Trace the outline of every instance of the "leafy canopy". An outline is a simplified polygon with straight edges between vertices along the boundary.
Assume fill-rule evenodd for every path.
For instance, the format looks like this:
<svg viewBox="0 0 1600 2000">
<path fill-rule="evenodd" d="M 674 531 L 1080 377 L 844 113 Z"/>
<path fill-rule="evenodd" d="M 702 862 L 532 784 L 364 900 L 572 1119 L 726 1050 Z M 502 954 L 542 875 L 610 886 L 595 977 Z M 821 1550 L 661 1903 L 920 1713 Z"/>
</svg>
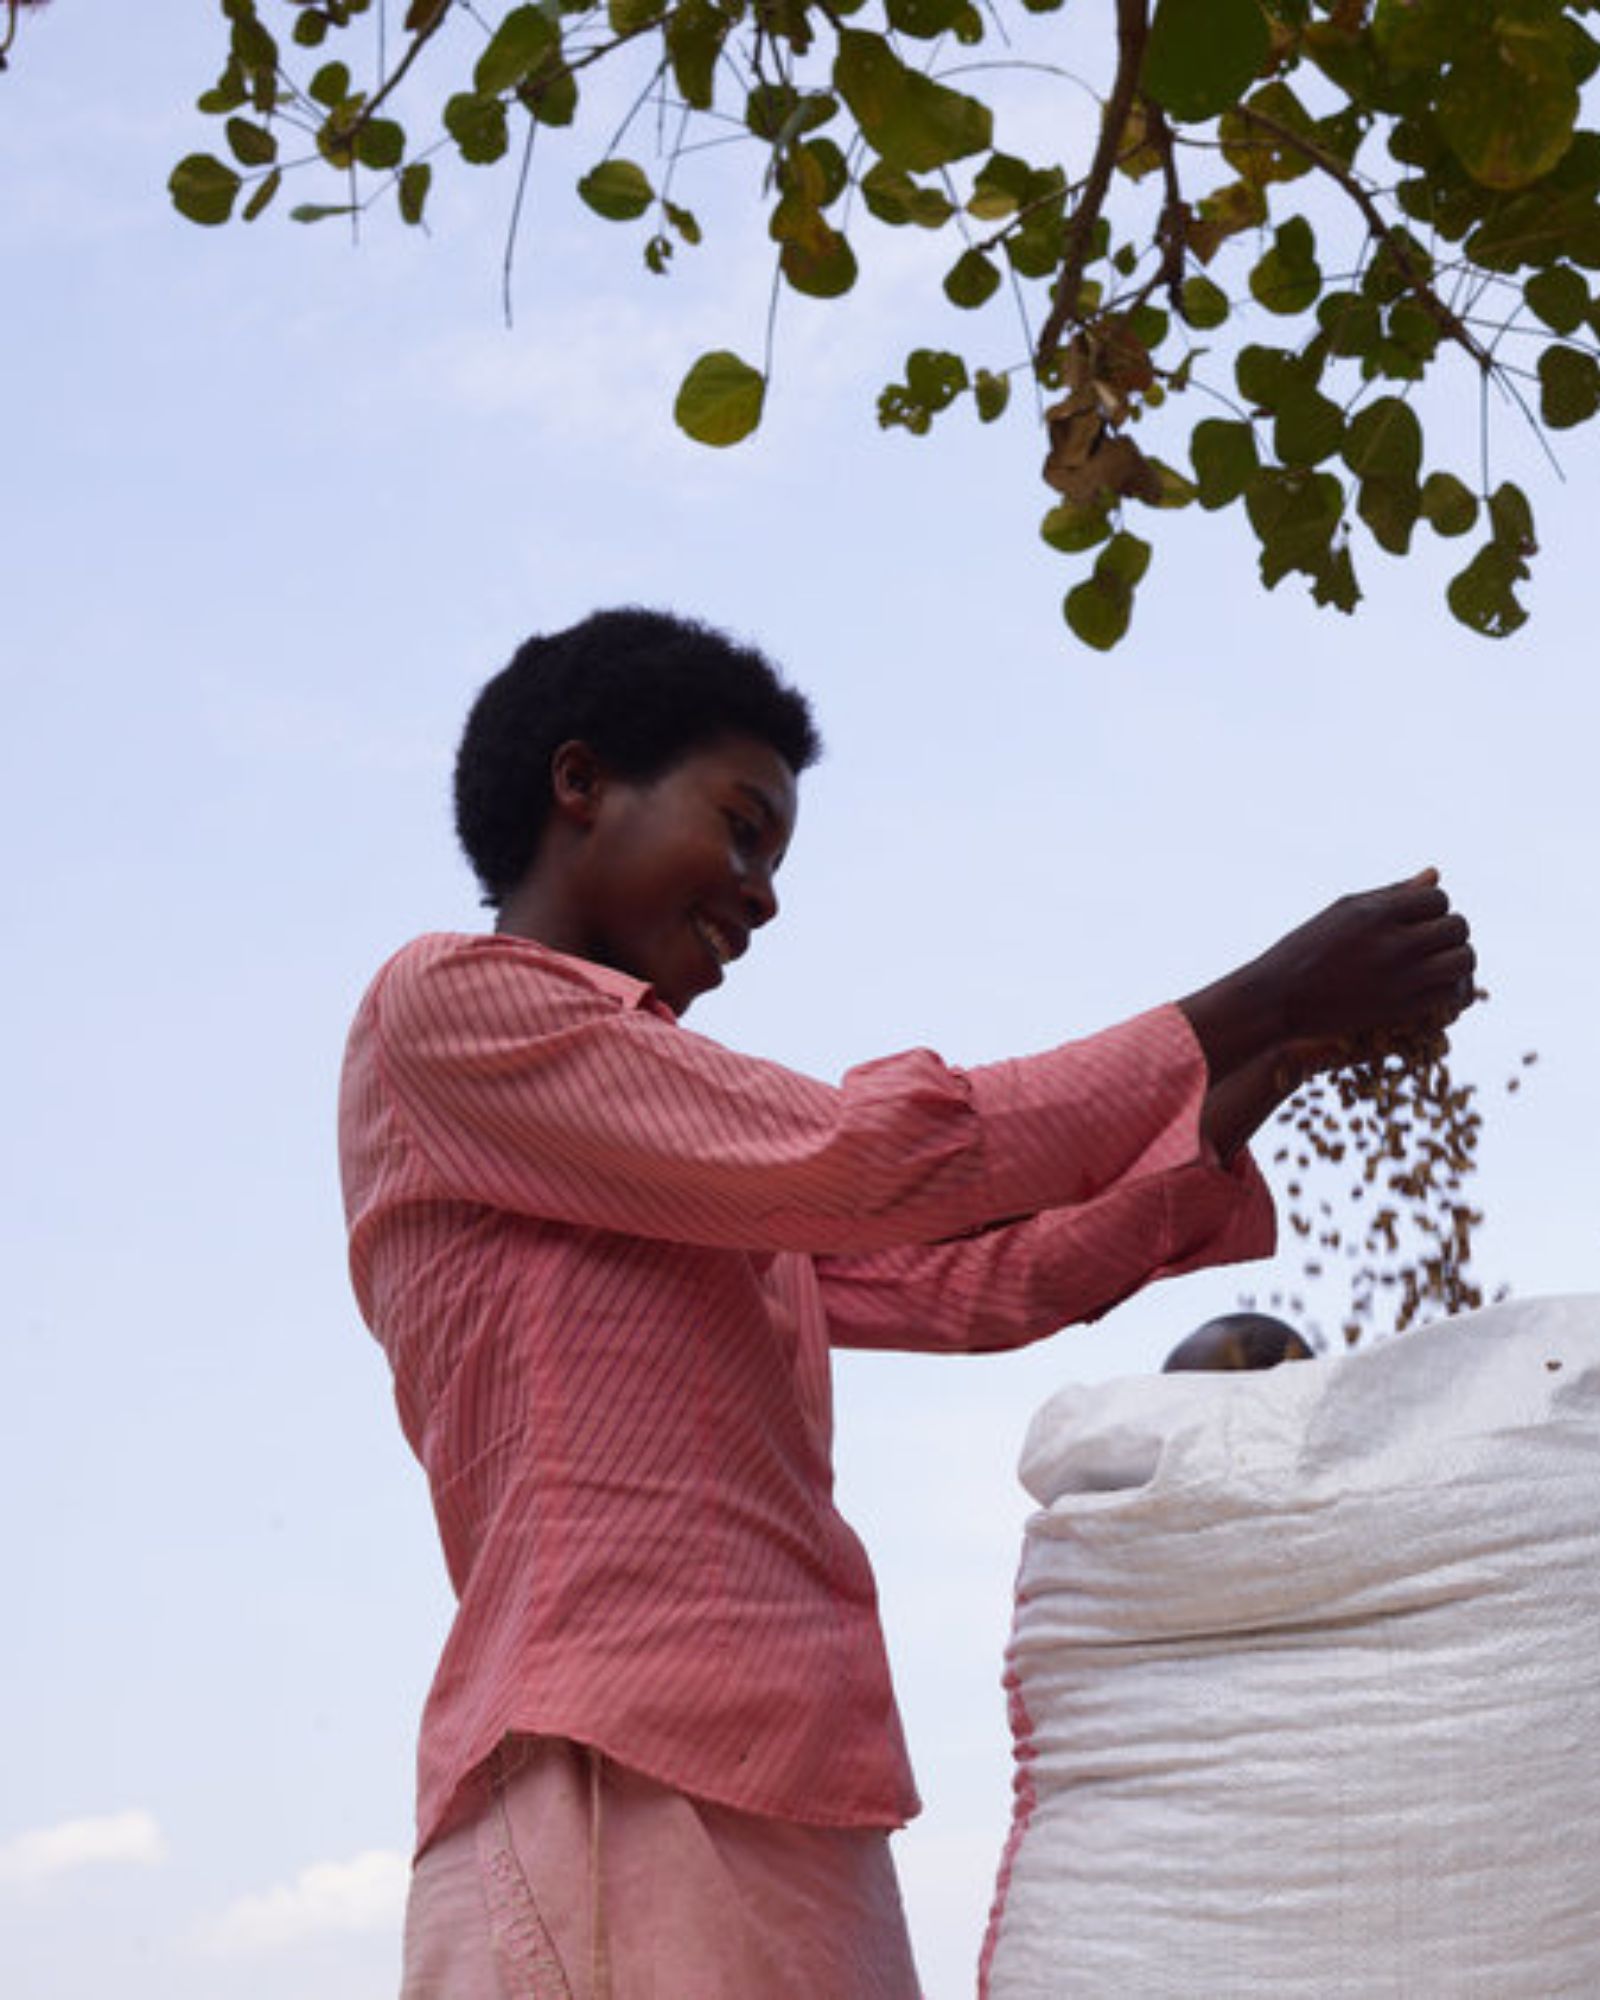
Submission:
<svg viewBox="0 0 1600 2000">
<path fill-rule="evenodd" d="M 639 229 L 646 265 L 660 275 L 703 234 L 677 193 L 681 174 L 706 170 L 704 138 L 742 134 L 768 218 L 777 287 L 825 300 L 847 293 L 884 230 L 921 230 L 950 244 L 942 296 L 973 317 L 973 353 L 917 344 L 878 401 L 878 423 L 920 435 L 960 403 L 991 424 L 1015 403 L 1047 433 L 1045 541 L 1080 566 L 1063 611 L 1081 642 L 1108 649 L 1125 634 L 1152 549 L 1132 524 L 1173 508 L 1231 509 L 1255 539 L 1263 584 L 1301 577 L 1318 603 L 1353 611 L 1368 546 L 1405 557 L 1419 531 L 1472 541 L 1446 595 L 1455 617 L 1489 637 L 1517 630 L 1535 537 L 1529 500 L 1491 472 L 1482 389 L 1549 430 L 1580 426 L 1600 412 L 1600 134 L 1583 127 L 1581 91 L 1600 59 L 1586 22 L 1600 0 L 1117 0 L 1096 142 L 1087 160 L 1041 160 L 1006 142 L 986 85 L 1022 15 L 1055 13 L 1064 0 L 413 0 L 396 27 L 372 0 L 220 0 L 227 41 L 220 73 L 198 108 L 221 122 L 222 146 L 180 160 L 169 185 L 178 210 L 205 226 L 262 215 L 294 165 L 327 194 L 290 209 L 297 222 L 358 215 L 391 198 L 407 225 L 424 222 L 437 160 L 527 166 L 538 130 L 582 118 L 587 70 L 631 51 L 647 76 L 635 110 L 576 188 L 597 218 Z M 724 348 L 695 360 L 675 396 L 676 422 L 705 445 L 732 446 L 759 426 L 773 375 L 771 319 L 760 364 Z M 1472 407 L 1472 422 L 1430 420 L 1433 381 Z M 1176 464 L 1151 448 L 1157 432 L 1185 454 Z M 1035 64 L 1041 94 L 1062 75 Z"/>
</svg>

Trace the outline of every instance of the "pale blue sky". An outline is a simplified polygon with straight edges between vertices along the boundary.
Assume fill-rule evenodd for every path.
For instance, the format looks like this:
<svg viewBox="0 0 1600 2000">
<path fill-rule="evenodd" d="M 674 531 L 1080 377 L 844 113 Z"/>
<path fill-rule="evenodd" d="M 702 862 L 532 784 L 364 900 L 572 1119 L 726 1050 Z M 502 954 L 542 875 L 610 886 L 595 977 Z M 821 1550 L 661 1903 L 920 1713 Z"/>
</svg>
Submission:
<svg viewBox="0 0 1600 2000">
<path fill-rule="evenodd" d="M 221 34 L 205 8 L 154 32 L 108 0 L 65 0 L 27 25 L 0 94 L 5 524 L 4 932 L 10 1112 L 0 1215 L 9 1285 L 0 1445 L 8 1617 L 0 1668 L 0 1989 L 15 2000 L 377 2000 L 393 1991 L 415 1719 L 448 1609 L 423 1487 L 394 1426 L 383 1365 L 347 1298 L 332 1142 L 333 1092 L 345 1022 L 370 971 L 409 934 L 479 921 L 445 810 L 449 758 L 466 700 L 526 632 L 625 598 L 686 608 L 759 639 L 815 697 L 831 753 L 807 784 L 782 921 L 694 1025 L 822 1074 L 914 1042 L 969 1061 L 1045 1045 L 1201 983 L 1337 893 L 1436 861 L 1475 924 L 1493 1004 L 1458 1035 L 1458 1072 L 1487 1086 L 1485 1271 L 1532 1293 L 1592 1285 L 1594 864 L 1593 474 L 1579 436 L 1561 489 L 1505 425 L 1504 464 L 1529 468 L 1545 533 L 1531 628 L 1500 648 L 1461 634 L 1437 603 L 1441 567 L 1366 562 L 1371 601 L 1354 622 L 1257 590 L 1240 526 L 1172 520 L 1127 646 L 1107 659 L 1073 648 L 1057 614 L 1069 568 L 1037 542 L 1039 438 L 1021 417 L 982 433 L 964 411 L 923 443 L 873 429 L 872 399 L 911 343 L 899 315 L 915 246 L 885 238 L 890 274 L 849 307 L 788 310 L 769 425 L 750 447 L 711 455 L 672 432 L 671 388 L 702 345 L 758 345 L 765 259 L 700 251 L 663 285 L 570 196 L 582 148 L 543 159 L 513 333 L 496 316 L 505 177 L 447 175 L 432 238 L 377 223 L 358 254 L 336 228 L 199 232 L 167 208 L 166 171 L 208 134 L 186 105 L 209 80 Z M 1143 1296 L 1098 1327 L 1005 1360 L 847 1359 L 839 1374 L 841 1491 L 874 1554 L 927 1810 L 901 1855 L 930 2000 L 965 1995 L 1007 1813 L 1009 1772 L 998 1672 L 1024 1504 L 1013 1466 L 1031 1410 L 1066 1379 L 1151 1368 L 1174 1339 L 1260 1278 L 1222 1273 Z M 1527 1047 L 1544 1059 L 1520 1098 L 1499 1091 Z M 732 244 L 754 241 L 720 182 Z"/>
</svg>

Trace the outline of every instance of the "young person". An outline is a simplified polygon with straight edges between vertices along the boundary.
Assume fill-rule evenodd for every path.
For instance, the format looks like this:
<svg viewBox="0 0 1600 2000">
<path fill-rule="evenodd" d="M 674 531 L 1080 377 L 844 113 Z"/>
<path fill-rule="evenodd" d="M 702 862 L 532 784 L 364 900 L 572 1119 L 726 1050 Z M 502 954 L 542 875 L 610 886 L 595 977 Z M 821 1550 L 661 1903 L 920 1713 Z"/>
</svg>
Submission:
<svg viewBox="0 0 1600 2000">
<path fill-rule="evenodd" d="M 1016 1346 L 1103 1311 L 1152 1279 L 1271 1248 L 1272 1207 L 1243 1143 L 1296 1079 L 1352 1035 L 1448 1022 L 1472 997 L 1473 953 L 1433 874 L 1335 905 L 1251 964 L 1182 1001 L 1042 1055 L 958 1071 L 922 1049 L 866 1064 L 832 1087 L 697 1037 L 679 1021 L 777 913 L 775 878 L 795 828 L 798 779 L 820 748 L 806 705 L 758 654 L 698 625 L 656 613 L 613 610 L 527 644 L 477 698 L 459 753 L 458 830 L 497 921 L 493 934 L 421 937 L 380 970 L 353 1024 L 340 1106 L 354 1289 L 393 1366 L 400 1420 L 427 1473 L 458 1608 L 421 1726 L 418 1856 L 407 1927 L 405 2000 L 913 2000 L 917 1986 L 886 1837 L 917 1810 L 864 1554 L 831 1499 L 829 1345 L 974 1352 Z"/>
</svg>

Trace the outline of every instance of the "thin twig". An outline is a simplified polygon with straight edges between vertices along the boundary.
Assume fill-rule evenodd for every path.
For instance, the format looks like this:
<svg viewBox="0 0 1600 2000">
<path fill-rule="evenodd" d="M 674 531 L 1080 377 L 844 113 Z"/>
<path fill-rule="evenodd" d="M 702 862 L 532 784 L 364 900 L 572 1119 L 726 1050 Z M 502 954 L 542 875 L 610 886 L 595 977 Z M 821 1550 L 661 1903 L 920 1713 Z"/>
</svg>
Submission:
<svg viewBox="0 0 1600 2000">
<path fill-rule="evenodd" d="M 765 333 L 762 377 L 769 386 L 772 378 L 773 357 L 775 348 L 775 333 L 782 277 L 781 254 L 774 264 Z"/>
<path fill-rule="evenodd" d="M 513 324 L 512 283 L 513 267 L 520 226 L 520 220 L 539 123 L 530 113 L 523 154 L 519 169 L 512 211 L 510 217 L 502 269 L 502 301 L 505 326 L 509 331 Z"/>
</svg>

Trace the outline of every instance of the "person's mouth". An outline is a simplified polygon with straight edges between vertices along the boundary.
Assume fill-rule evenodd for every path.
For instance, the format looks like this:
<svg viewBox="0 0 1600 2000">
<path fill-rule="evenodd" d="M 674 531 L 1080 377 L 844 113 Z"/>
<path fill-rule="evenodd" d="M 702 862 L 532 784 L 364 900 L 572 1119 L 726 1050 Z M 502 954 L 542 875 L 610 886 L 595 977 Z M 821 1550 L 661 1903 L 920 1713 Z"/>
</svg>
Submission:
<svg viewBox="0 0 1600 2000">
<path fill-rule="evenodd" d="M 742 931 L 736 931 L 703 912 L 695 912 L 691 919 L 692 927 L 720 973 L 725 966 L 744 952 L 747 940 Z"/>
</svg>

